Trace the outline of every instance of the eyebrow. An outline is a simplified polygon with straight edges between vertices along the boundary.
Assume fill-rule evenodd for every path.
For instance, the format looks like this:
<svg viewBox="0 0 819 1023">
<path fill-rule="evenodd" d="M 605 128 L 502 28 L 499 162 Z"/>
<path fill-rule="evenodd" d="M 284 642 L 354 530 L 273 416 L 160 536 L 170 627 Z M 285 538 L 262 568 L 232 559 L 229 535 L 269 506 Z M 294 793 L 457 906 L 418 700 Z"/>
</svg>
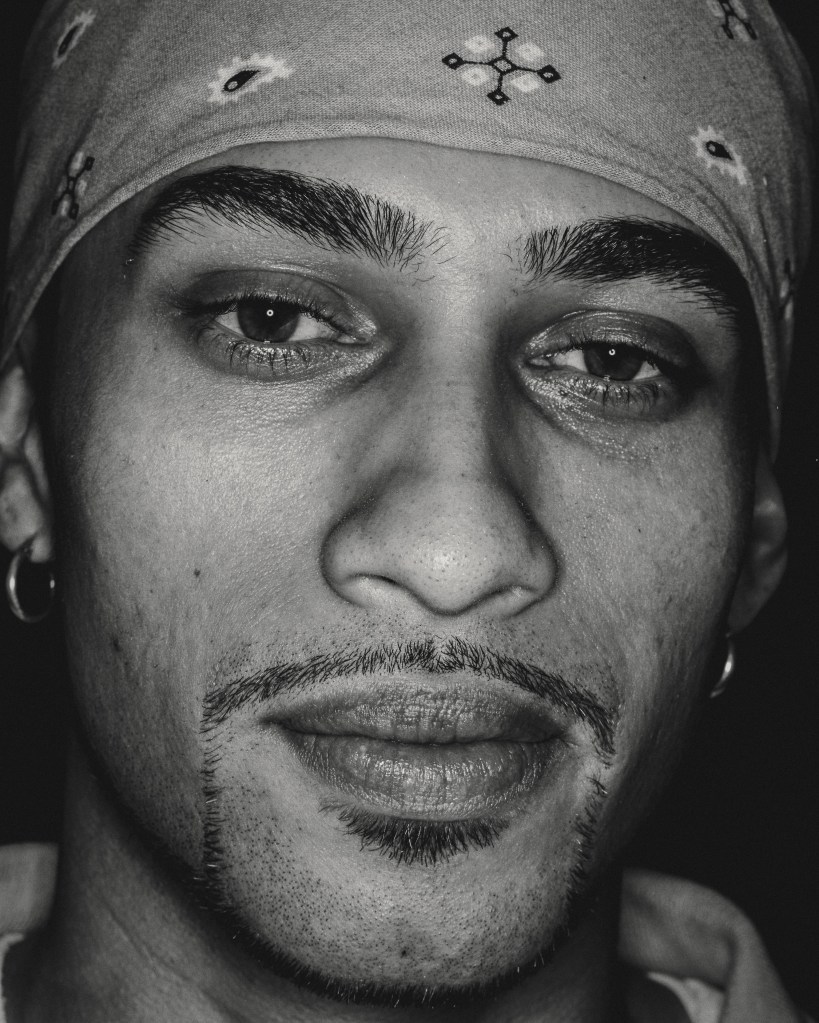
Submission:
<svg viewBox="0 0 819 1023">
<path fill-rule="evenodd" d="M 425 256 L 438 254 L 445 244 L 445 231 L 382 198 L 372 196 L 352 186 L 288 171 L 271 171 L 245 166 L 226 166 L 177 179 L 164 188 L 145 209 L 128 248 L 128 259 L 135 259 L 164 236 L 184 233 L 187 225 L 204 216 L 238 226 L 264 229 L 278 227 L 323 247 L 361 254 L 387 266 L 413 271 L 418 270 Z"/>
<path fill-rule="evenodd" d="M 531 234 L 519 243 L 520 270 L 531 283 L 540 283 L 551 278 L 601 284 L 640 279 L 651 280 L 664 287 L 701 296 L 719 313 L 729 317 L 741 330 L 756 322 L 753 305 L 747 283 L 731 257 L 712 241 L 685 226 L 647 219 L 630 217 L 593 220 L 566 227 L 551 227 Z"/>
</svg>

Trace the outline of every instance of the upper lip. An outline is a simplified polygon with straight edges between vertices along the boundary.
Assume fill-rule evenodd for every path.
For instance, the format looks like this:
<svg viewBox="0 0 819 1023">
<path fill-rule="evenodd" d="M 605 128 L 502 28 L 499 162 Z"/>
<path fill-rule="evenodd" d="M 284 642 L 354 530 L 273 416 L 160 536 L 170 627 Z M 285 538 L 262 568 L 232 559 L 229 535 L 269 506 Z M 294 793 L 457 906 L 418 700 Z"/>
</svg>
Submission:
<svg viewBox="0 0 819 1023">
<path fill-rule="evenodd" d="M 325 735 L 354 736 L 416 744 L 472 743 L 490 740 L 518 742 L 544 742 L 566 733 L 570 726 L 545 700 L 502 682 L 464 672 L 439 677 L 411 674 L 372 675 L 330 680 L 303 692 L 279 694 L 260 714 L 263 723 L 280 725 L 293 731 Z"/>
</svg>

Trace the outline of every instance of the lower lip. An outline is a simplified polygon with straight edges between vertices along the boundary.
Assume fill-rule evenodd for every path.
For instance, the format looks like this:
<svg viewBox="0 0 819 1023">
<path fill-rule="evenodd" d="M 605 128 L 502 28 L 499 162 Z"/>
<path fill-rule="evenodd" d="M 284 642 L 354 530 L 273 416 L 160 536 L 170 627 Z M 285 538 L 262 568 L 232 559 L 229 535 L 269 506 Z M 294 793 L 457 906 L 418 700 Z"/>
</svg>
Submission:
<svg viewBox="0 0 819 1023">
<path fill-rule="evenodd" d="M 351 735 L 303 733 L 282 727 L 282 733 L 302 764 L 326 783 L 357 801 L 376 806 L 396 814 L 433 819 L 467 819 L 500 809 L 530 792 L 557 758 L 558 740 L 531 742 L 496 740 L 441 744 L 418 744 Z"/>
</svg>

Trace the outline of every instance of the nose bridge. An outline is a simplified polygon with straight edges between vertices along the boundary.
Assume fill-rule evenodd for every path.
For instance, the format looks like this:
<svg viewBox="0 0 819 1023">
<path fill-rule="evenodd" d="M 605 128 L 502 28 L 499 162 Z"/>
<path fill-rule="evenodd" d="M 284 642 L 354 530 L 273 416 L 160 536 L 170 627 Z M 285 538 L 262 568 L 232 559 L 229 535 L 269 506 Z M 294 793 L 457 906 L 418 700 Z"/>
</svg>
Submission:
<svg viewBox="0 0 819 1023">
<path fill-rule="evenodd" d="M 494 426 L 499 412 L 476 389 L 454 379 L 435 392 L 430 392 L 412 409 L 402 444 L 402 455 L 392 466 L 381 497 L 382 509 L 402 520 L 418 551 L 425 548 L 430 565 L 462 564 L 465 571 L 467 561 L 485 561 L 492 556 L 491 545 L 498 546 L 494 556 L 500 560 L 500 548 L 512 535 L 515 521 L 523 512 L 523 506 L 507 476 Z"/>
<path fill-rule="evenodd" d="M 403 451 L 399 466 L 406 476 L 422 478 L 430 485 L 457 486 L 482 488 L 490 485 L 502 475 L 502 460 L 497 454 L 501 418 L 500 399 L 490 388 L 479 386 L 478 380 L 454 376 L 420 388 L 419 393 L 409 398 L 403 431 Z"/>
<path fill-rule="evenodd" d="M 515 615 L 548 592 L 557 573 L 551 548 L 513 481 L 500 396 L 491 389 L 481 386 L 476 373 L 471 377 L 440 377 L 433 383 L 422 383 L 396 402 L 373 447 L 365 486 L 357 491 L 355 504 L 327 537 L 324 555 L 326 579 L 344 598 L 369 607 L 386 603 L 419 605 L 436 614 L 458 615 L 475 609 L 502 616 Z"/>
</svg>

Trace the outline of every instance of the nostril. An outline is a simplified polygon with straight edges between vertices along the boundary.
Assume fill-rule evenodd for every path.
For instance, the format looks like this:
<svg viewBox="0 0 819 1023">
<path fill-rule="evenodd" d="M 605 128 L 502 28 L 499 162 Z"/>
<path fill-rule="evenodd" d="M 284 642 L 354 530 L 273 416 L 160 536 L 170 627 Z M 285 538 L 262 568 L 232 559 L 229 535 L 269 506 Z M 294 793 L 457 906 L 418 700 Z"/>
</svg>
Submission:
<svg viewBox="0 0 819 1023">
<path fill-rule="evenodd" d="M 374 574 L 356 573 L 342 579 L 335 580 L 333 587 L 339 595 L 349 602 L 364 608 L 387 607 L 401 601 L 402 587 L 397 581 L 387 576 Z"/>
<path fill-rule="evenodd" d="M 345 600 L 362 608 L 399 614 L 431 612 L 437 616 L 451 617 L 478 612 L 496 617 L 509 618 L 521 613 L 542 597 L 544 593 L 532 587 L 516 585 L 497 588 L 490 592 L 483 588 L 476 589 L 448 585 L 430 586 L 404 584 L 386 575 L 359 573 L 335 581 L 332 585 L 337 594 Z"/>
<path fill-rule="evenodd" d="M 499 617 L 509 618 L 521 613 L 539 600 L 549 590 L 548 586 L 542 589 L 526 586 L 517 585 L 499 589 L 476 602 L 476 607 L 479 603 L 484 613 Z"/>
</svg>

